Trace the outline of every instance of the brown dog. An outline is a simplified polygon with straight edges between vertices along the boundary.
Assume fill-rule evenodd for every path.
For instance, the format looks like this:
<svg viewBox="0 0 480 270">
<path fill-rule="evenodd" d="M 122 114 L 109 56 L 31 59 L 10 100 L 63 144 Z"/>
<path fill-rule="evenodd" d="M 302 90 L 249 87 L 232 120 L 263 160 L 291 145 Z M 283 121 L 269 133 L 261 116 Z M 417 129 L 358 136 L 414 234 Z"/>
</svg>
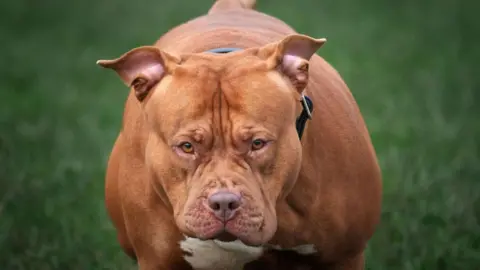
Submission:
<svg viewBox="0 0 480 270">
<path fill-rule="evenodd" d="M 378 223 L 381 205 L 381 175 L 367 129 L 358 107 L 346 85 L 334 69 L 315 53 L 326 41 L 298 34 L 282 21 L 253 10 L 254 0 L 218 0 L 207 14 L 177 27 L 161 37 L 155 45 L 136 48 L 113 60 L 100 60 L 97 64 L 114 70 L 131 89 L 125 108 L 122 128 L 111 153 L 106 178 L 106 206 L 118 232 L 118 239 L 126 253 L 137 260 L 141 269 L 364 269 L 364 250 Z M 304 124 L 311 109 L 310 99 L 315 107 L 311 120 Z M 228 53 L 208 50 L 224 48 Z"/>
</svg>

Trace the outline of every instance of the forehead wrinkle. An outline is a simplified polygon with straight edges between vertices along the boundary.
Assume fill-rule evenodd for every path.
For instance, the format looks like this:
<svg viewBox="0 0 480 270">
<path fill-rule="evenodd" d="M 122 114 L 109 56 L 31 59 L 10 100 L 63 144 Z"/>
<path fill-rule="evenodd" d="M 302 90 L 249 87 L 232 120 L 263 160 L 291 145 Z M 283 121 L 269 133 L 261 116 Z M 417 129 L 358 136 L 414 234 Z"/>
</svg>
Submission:
<svg viewBox="0 0 480 270">
<path fill-rule="evenodd" d="M 222 105 L 223 96 L 221 88 L 218 82 L 214 92 L 211 98 L 212 102 L 211 103 L 211 124 L 213 132 L 213 137 L 214 145 L 221 146 L 225 145 L 225 140 L 223 132 L 223 124 Z"/>
<path fill-rule="evenodd" d="M 227 144 L 228 143 L 232 141 L 232 129 L 233 125 L 230 112 L 231 105 L 230 107 L 229 97 L 228 99 L 227 94 L 228 93 L 223 90 L 222 84 L 218 84 L 220 85 L 221 92 L 222 112 L 221 116 L 223 121 L 222 122 L 223 133 L 225 137 L 224 140 Z"/>
</svg>

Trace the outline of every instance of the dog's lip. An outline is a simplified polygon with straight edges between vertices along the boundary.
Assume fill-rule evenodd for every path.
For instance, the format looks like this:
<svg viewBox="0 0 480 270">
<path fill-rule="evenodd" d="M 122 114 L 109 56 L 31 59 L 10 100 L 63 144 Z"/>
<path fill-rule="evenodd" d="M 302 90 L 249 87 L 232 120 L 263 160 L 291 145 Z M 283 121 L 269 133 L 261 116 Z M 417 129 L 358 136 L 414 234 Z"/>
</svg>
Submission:
<svg viewBox="0 0 480 270">
<path fill-rule="evenodd" d="M 266 244 L 262 242 L 252 242 L 247 240 L 242 237 L 238 237 L 233 234 L 228 232 L 224 230 L 224 231 L 221 232 L 213 236 L 209 237 L 200 237 L 193 235 L 189 236 L 185 234 L 183 235 L 186 237 L 199 239 L 203 241 L 213 241 L 219 243 L 232 243 L 238 241 L 247 246 L 252 247 L 260 247 Z"/>
<path fill-rule="evenodd" d="M 237 240 L 239 238 L 234 235 L 224 230 L 223 231 L 213 237 L 212 240 L 217 240 L 223 242 L 232 242 Z"/>
<path fill-rule="evenodd" d="M 264 245 L 266 243 L 260 242 L 254 242 L 248 241 L 248 238 L 240 237 L 242 236 L 237 236 L 225 230 L 224 231 L 211 238 L 211 240 L 218 242 L 230 243 L 238 241 L 247 246 L 252 247 L 260 247 Z"/>
</svg>

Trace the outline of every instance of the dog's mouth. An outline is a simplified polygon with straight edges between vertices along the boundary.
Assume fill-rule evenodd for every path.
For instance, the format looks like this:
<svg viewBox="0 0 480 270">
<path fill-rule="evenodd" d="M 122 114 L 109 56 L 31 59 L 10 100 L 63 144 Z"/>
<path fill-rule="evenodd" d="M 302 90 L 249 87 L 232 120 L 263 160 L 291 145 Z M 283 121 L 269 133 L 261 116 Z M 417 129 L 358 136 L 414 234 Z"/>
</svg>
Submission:
<svg viewBox="0 0 480 270">
<path fill-rule="evenodd" d="M 214 240 L 218 240 L 224 242 L 232 242 L 238 239 L 237 237 L 230 233 L 224 230 L 211 239 Z"/>
<path fill-rule="evenodd" d="M 227 243 L 230 242 L 240 241 L 246 245 L 258 246 L 264 242 L 265 233 L 264 229 L 265 223 L 264 213 L 260 211 L 259 207 L 254 207 L 255 205 L 245 203 L 240 207 L 233 209 L 232 213 L 216 213 L 222 208 L 209 206 L 202 200 L 197 200 L 193 205 L 186 208 L 183 222 L 179 224 L 181 228 L 185 228 L 184 233 L 192 237 L 204 240 L 214 240 Z"/>
</svg>

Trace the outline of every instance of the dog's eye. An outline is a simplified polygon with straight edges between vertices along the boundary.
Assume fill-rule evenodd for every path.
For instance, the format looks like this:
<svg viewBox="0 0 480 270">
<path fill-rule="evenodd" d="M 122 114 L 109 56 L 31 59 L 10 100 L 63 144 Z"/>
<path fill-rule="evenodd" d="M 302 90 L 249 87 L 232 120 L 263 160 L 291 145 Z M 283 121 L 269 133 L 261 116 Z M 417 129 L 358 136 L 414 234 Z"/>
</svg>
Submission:
<svg viewBox="0 0 480 270">
<path fill-rule="evenodd" d="M 180 147 L 182 151 L 189 154 L 193 153 L 194 149 L 192 144 L 188 142 L 185 142 L 181 144 Z"/>
<path fill-rule="evenodd" d="M 265 145 L 265 141 L 264 141 L 260 139 L 255 139 L 254 141 L 253 139 L 252 145 L 252 147 L 251 145 L 253 151 L 259 150 L 263 148 Z"/>
</svg>

